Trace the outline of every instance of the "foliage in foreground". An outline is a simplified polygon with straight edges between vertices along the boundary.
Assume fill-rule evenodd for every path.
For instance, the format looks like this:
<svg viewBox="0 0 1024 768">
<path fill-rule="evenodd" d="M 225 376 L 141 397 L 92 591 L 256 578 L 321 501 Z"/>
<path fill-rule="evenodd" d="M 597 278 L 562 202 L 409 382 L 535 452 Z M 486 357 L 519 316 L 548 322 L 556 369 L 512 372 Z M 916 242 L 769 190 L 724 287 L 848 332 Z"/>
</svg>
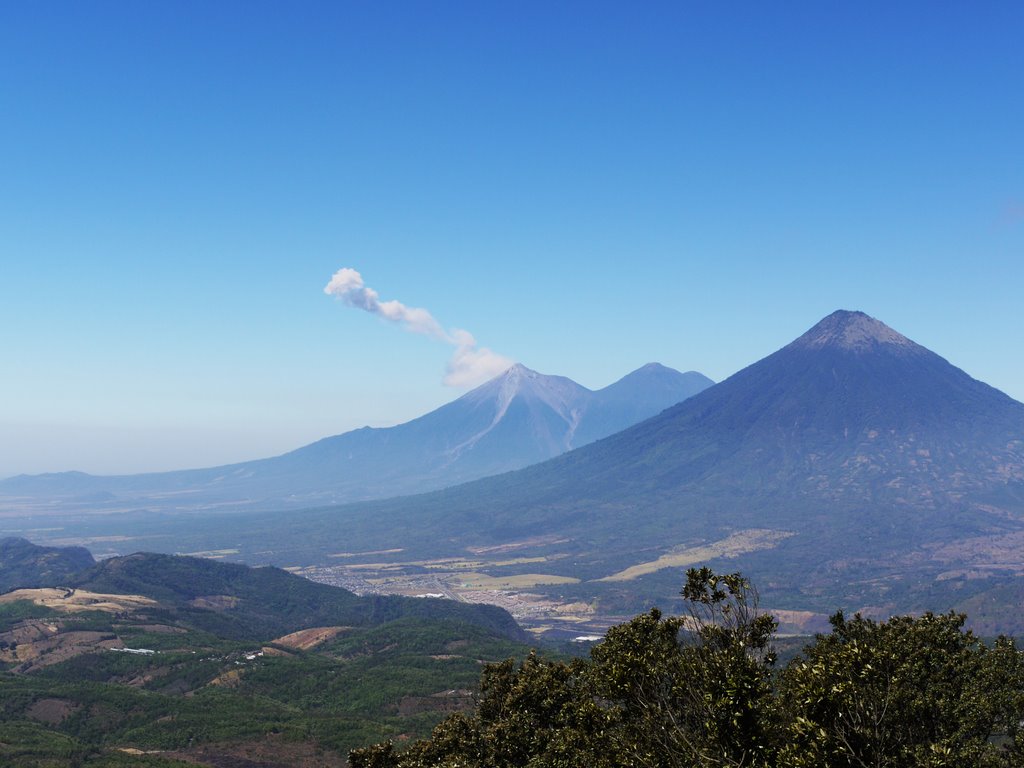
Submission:
<svg viewBox="0 0 1024 768">
<path fill-rule="evenodd" d="M 962 614 L 899 617 L 883 622 L 835 614 L 830 634 L 817 636 L 801 655 L 777 673 L 771 643 L 776 626 L 772 618 L 757 611 L 757 594 L 739 573 L 722 576 L 706 568 L 690 570 L 682 593 L 690 609 L 687 616 L 665 617 L 657 609 L 612 629 L 587 661 L 549 662 L 532 655 L 517 666 L 511 660 L 486 668 L 481 681 L 481 697 L 475 713 L 450 716 L 427 739 L 400 753 L 388 742 L 351 752 L 352 768 L 580 768 L 713 766 L 803 768 L 937 768 L 944 766 L 1003 768 L 1024 765 L 1024 656 L 1009 639 L 1001 638 L 989 647 L 965 629 Z"/>
</svg>

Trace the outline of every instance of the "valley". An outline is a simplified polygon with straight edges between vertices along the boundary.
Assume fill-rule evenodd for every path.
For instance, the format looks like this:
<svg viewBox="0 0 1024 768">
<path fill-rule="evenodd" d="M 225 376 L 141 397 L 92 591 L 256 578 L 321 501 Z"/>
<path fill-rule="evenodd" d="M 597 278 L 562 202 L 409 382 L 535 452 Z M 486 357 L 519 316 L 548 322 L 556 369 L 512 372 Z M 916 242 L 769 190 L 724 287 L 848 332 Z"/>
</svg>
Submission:
<svg viewBox="0 0 1024 768">
<path fill-rule="evenodd" d="M 553 565 L 559 570 L 565 570 L 569 553 L 557 549 L 568 540 L 556 540 L 547 544 L 554 549 L 550 554 L 527 557 L 508 557 L 516 548 L 544 546 L 543 541 L 514 542 L 487 548 L 475 558 L 443 558 L 417 561 L 361 562 L 359 553 L 344 553 L 344 563 L 287 568 L 292 572 L 314 581 L 343 587 L 357 594 L 389 594 L 419 597 L 444 597 L 462 602 L 491 604 L 506 609 L 520 625 L 540 639 L 558 641 L 585 636 L 601 636 L 608 627 L 623 621 L 629 614 L 608 613 L 601 608 L 602 587 L 605 582 L 631 581 L 648 574 L 671 569 L 677 574 L 690 565 L 715 562 L 726 568 L 728 560 L 746 553 L 769 548 L 793 534 L 764 530 L 739 531 L 722 540 L 705 545 L 672 547 L 669 553 L 651 562 L 640 563 L 604 577 L 589 580 L 585 585 L 576 577 L 535 571 Z M 796 626 L 784 620 L 783 630 L 804 627 L 806 618 Z M 566 594 L 560 589 L 569 585 L 579 585 L 572 594 Z M 675 597 L 666 595 L 661 604 L 671 603 Z M 810 614 L 811 620 L 827 618 Z M 363 556 L 383 554 L 376 551 Z M 496 557 L 487 558 L 488 551 Z"/>
<path fill-rule="evenodd" d="M 388 594 L 418 597 L 442 597 L 467 603 L 495 605 L 507 610 L 523 628 L 540 639 L 559 641 L 571 640 L 582 635 L 601 635 L 610 626 L 623 618 L 597 615 L 594 604 L 570 601 L 530 590 L 541 585 L 557 585 L 561 583 L 579 583 L 575 578 L 533 574 L 506 576 L 487 575 L 480 570 L 498 570 L 501 566 L 480 561 L 439 560 L 407 563 L 310 566 L 288 569 L 313 581 L 343 587 L 357 594 Z M 545 558 L 528 558 L 544 562 Z"/>
</svg>

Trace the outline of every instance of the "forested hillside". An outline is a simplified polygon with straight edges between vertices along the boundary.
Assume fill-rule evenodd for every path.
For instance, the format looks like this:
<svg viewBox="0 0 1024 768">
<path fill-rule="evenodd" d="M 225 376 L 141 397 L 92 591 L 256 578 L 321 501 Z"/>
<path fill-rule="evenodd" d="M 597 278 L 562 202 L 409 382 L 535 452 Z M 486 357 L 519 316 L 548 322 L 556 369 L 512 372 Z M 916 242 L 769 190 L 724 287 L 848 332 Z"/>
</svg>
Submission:
<svg viewBox="0 0 1024 768">
<path fill-rule="evenodd" d="M 74 576 L 59 575 L 39 586 L 0 593 L 0 766 L 68 766 L 342 766 L 347 750 L 386 737 L 424 736 L 445 714 L 470 707 L 481 664 L 526 653 L 525 635 L 504 610 L 446 600 L 355 595 L 342 589 L 314 583 L 275 568 L 253 568 L 201 559 L 142 553 L 103 561 Z M 62 553 L 28 545 L 45 562 Z"/>
</svg>

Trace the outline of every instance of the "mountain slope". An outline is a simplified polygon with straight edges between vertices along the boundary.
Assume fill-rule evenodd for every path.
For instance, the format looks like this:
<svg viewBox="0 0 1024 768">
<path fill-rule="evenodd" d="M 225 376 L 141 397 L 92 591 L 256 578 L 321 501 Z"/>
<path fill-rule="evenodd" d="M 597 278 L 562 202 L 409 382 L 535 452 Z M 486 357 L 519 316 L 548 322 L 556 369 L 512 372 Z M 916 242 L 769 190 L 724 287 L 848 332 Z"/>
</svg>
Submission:
<svg viewBox="0 0 1024 768">
<path fill-rule="evenodd" d="M 577 448 L 623 430 L 648 418 L 706 389 L 714 383 L 702 374 L 693 371 L 682 373 L 656 363 L 650 363 L 603 389 L 595 392 L 593 400 L 575 433 L 571 448 Z"/>
<path fill-rule="evenodd" d="M 452 620 L 474 625 L 517 641 L 528 638 L 504 609 L 489 605 L 474 605 L 439 599 L 372 595 L 362 597 L 340 587 L 314 582 L 275 567 L 252 568 L 245 565 L 202 558 L 143 552 L 96 561 L 83 547 L 41 547 L 22 539 L 0 539 L 0 583 L 13 585 L 0 593 L 27 588 L 60 588 L 104 595 L 133 595 L 151 599 L 197 626 L 227 637 L 257 637 L 263 640 L 310 627 L 331 625 L 372 626 L 399 619 Z"/>
<path fill-rule="evenodd" d="M 412 421 L 388 429 L 364 428 L 324 439 L 278 457 L 207 469 L 116 477 L 98 477 L 77 473 L 15 477 L 0 483 L 0 494 L 31 498 L 58 498 L 67 510 L 78 507 L 118 509 L 126 505 L 164 508 L 307 506 L 422 492 L 534 464 L 609 434 L 655 414 L 710 385 L 712 381 L 695 372 L 683 374 L 652 363 L 604 389 L 593 392 L 564 377 L 545 376 L 518 365 L 449 404 Z"/>
<path fill-rule="evenodd" d="M 133 520 L 148 546 L 202 549 L 234 548 L 239 557 L 260 563 L 269 551 L 297 563 L 335 563 L 332 552 L 355 553 L 345 563 L 405 561 L 405 569 L 440 558 L 482 558 L 484 553 L 504 553 L 483 567 L 505 579 L 516 574 L 571 577 L 579 583 L 530 587 L 582 605 L 597 599 L 605 613 L 633 611 L 677 594 L 679 569 L 689 563 L 721 561 L 719 567 L 749 571 L 766 594 L 798 610 L 919 610 L 984 605 L 1000 595 L 1024 592 L 1024 406 L 863 313 L 841 311 L 830 315 L 797 340 L 722 382 L 636 426 L 538 465 L 429 494 L 306 511 L 299 515 L 249 514 L 241 525 L 224 516 L 180 523 L 137 516 Z M 985 626 L 1024 631 L 1019 612 L 1000 608 Z"/>
<path fill-rule="evenodd" d="M 548 572 L 585 579 L 614 578 L 636 594 L 665 589 L 669 573 L 689 558 L 736 557 L 763 573 L 760 584 L 842 605 L 844 599 L 909 600 L 907 584 L 970 592 L 978 585 L 966 580 L 1024 573 L 1024 406 L 862 313 L 841 311 L 829 316 L 797 340 L 724 381 L 634 427 L 544 463 L 432 494 L 315 511 L 289 521 L 289 534 L 272 518 L 253 518 L 241 545 L 244 552 L 274 534 L 276 546 L 300 548 L 309 559 L 331 545 L 331 529 L 344 530 L 346 540 L 368 551 L 404 547 L 432 556 L 515 545 L 517 554 L 548 558 Z M 212 520 L 204 544 L 220 541 Z"/>
<path fill-rule="evenodd" d="M 836 312 L 789 345 L 722 382 L 636 426 L 544 464 L 406 502 L 390 502 L 389 507 L 415 509 L 443 497 L 445 505 L 471 508 L 487 498 L 489 508 L 529 508 L 524 523 L 540 522 L 543 504 L 563 506 L 556 523 L 565 524 L 565 510 L 618 503 L 647 508 L 677 503 L 688 494 L 698 494 L 714 507 L 729 506 L 711 497 L 734 497 L 752 511 L 734 510 L 733 517 L 750 518 L 777 494 L 796 502 L 865 504 L 885 499 L 920 508 L 968 504 L 968 498 L 993 493 L 1014 495 L 1016 484 L 1024 480 L 1024 406 L 862 313 Z"/>
</svg>

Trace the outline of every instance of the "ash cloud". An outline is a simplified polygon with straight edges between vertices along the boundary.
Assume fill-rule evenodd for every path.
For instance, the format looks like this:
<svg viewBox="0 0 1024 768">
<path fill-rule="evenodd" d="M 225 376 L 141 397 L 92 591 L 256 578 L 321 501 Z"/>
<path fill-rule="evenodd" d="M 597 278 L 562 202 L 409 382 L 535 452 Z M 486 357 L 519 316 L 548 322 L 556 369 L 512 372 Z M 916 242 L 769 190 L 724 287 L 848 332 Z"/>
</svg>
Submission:
<svg viewBox="0 0 1024 768">
<path fill-rule="evenodd" d="M 444 385 L 460 388 L 471 387 L 496 376 L 511 366 L 514 361 L 479 345 L 471 333 L 463 329 L 455 328 L 446 331 L 427 309 L 407 306 L 396 300 L 381 301 L 378 292 L 366 285 L 360 273 L 354 269 L 345 267 L 337 271 L 325 287 L 323 292 L 336 298 L 347 306 L 368 312 L 398 325 L 407 331 L 427 336 L 453 346 L 455 350 L 448 362 L 443 380 Z"/>
</svg>

